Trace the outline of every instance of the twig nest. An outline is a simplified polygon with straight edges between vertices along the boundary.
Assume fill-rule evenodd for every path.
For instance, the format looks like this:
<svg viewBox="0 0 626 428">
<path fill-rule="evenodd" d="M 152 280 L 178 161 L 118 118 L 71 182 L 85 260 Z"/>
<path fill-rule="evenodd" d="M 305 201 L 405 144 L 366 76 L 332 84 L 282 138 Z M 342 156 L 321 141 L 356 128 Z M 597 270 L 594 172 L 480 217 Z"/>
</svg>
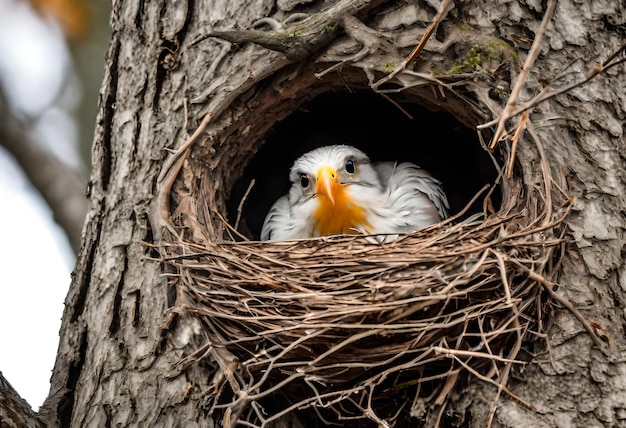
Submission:
<svg viewBox="0 0 626 428">
<path fill-rule="evenodd" d="M 545 186 L 536 186 L 530 193 L 520 178 L 507 182 L 500 212 L 474 216 L 462 221 L 449 221 L 405 235 L 390 243 L 377 244 L 363 236 L 340 236 L 284 242 L 242 241 L 211 238 L 201 220 L 212 214 L 193 212 L 171 219 L 172 230 L 171 244 L 162 248 L 164 261 L 174 267 L 178 290 L 184 295 L 178 307 L 201 321 L 207 343 L 184 362 L 190 364 L 209 356 L 218 363 L 212 409 L 232 421 L 241 420 L 253 425 L 264 425 L 293 411 L 313 408 L 324 421 L 346 423 L 353 420 L 370 419 L 385 427 L 411 415 L 418 418 L 425 399 L 431 405 L 442 405 L 450 391 L 473 378 L 505 386 L 509 367 L 516 362 L 522 345 L 540 328 L 544 314 L 542 285 L 528 276 L 529 271 L 548 279 L 555 274 L 564 243 L 561 222 L 569 209 L 567 195 L 553 191 L 550 177 L 541 178 Z M 187 209 L 215 206 L 206 182 L 197 187 L 197 205 L 179 203 Z"/>
<path fill-rule="evenodd" d="M 194 133 L 169 160 L 160 178 L 159 211 L 165 230 L 160 250 L 168 275 L 178 292 L 173 314 L 185 313 L 199 319 L 205 343 L 186 357 L 182 364 L 205 362 L 214 369 L 211 388 L 200 392 L 208 397 L 210 411 L 226 426 L 264 426 L 294 411 L 312 411 L 320 421 L 345 425 L 370 419 L 384 428 L 416 417 L 420 426 L 432 408 L 437 415 L 452 391 L 473 380 L 492 383 L 505 392 L 510 368 L 519 361 L 524 342 L 543 332 L 545 290 L 557 274 L 564 244 L 562 222 L 569 210 L 571 200 L 551 173 L 540 141 L 516 135 L 514 144 L 502 143 L 499 182 L 502 202 L 495 210 L 484 195 L 483 213 L 464 219 L 459 217 L 401 236 L 394 242 L 379 244 L 363 236 L 338 236 L 286 242 L 263 242 L 228 239 L 230 230 L 224 215 L 227 196 L 233 186 L 224 170 L 245 165 L 275 124 L 304 103 L 305 98 L 342 87 L 374 89 L 399 106 L 388 94 L 402 92 L 406 100 L 451 113 L 469 128 L 501 113 L 501 106 L 488 96 L 491 86 L 464 74 L 435 78 L 433 74 L 400 67 L 390 74 L 385 65 L 403 63 L 404 54 L 389 46 L 388 35 L 372 41 L 373 32 L 354 18 L 341 18 L 347 36 L 326 48 L 315 60 L 302 60 L 313 51 L 294 48 L 285 52 L 285 61 L 300 61 L 271 78 L 250 76 L 242 85 L 241 103 L 232 103 L 231 85 L 222 99 L 209 101 L 209 112 Z M 239 42 L 243 35 L 268 38 L 258 32 L 230 31 L 219 36 Z M 389 86 L 375 85 L 376 76 L 396 76 Z M 270 37 L 271 47 L 258 39 L 249 40 L 275 50 L 282 39 Z M 268 76 L 282 66 L 274 61 L 258 76 Z M 442 2 L 442 10 L 435 18 L 441 20 L 449 2 Z M 331 25 L 320 43 L 335 33 Z"/>
</svg>

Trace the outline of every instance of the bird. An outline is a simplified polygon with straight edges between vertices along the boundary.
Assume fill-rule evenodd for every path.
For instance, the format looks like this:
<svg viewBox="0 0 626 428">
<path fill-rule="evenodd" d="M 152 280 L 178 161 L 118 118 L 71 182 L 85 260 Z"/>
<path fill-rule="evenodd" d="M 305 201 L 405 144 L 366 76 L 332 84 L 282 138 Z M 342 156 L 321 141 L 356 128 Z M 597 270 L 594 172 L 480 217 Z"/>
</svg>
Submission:
<svg viewBox="0 0 626 428">
<path fill-rule="evenodd" d="M 367 155 L 359 149 L 350 145 L 340 144 L 318 147 L 296 159 L 289 173 L 291 187 L 288 193 L 278 199 L 272 206 L 266 216 L 261 231 L 261 241 L 279 241 L 345 234 L 395 234 L 417 230 L 439 222 L 448 217 L 449 204 L 441 183 L 422 168 L 412 163 L 391 161 L 372 163 Z M 398 237 L 387 235 L 377 242 L 388 242 Z"/>
</svg>

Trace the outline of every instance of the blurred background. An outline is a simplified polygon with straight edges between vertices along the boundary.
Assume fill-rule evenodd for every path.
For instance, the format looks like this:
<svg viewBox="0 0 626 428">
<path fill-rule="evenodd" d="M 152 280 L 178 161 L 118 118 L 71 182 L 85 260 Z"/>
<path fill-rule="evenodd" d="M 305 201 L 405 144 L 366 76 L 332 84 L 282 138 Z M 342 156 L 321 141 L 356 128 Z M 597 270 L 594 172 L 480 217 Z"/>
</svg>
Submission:
<svg viewBox="0 0 626 428">
<path fill-rule="evenodd" d="M 102 80 L 110 32 L 109 28 L 110 0 L 0 0 L 0 268 L 3 274 L 0 280 L 0 372 L 36 411 L 48 394 L 50 377 L 56 355 L 64 299 L 68 291 L 87 206 L 85 190 L 90 171 L 91 150 L 100 84 Z"/>
</svg>

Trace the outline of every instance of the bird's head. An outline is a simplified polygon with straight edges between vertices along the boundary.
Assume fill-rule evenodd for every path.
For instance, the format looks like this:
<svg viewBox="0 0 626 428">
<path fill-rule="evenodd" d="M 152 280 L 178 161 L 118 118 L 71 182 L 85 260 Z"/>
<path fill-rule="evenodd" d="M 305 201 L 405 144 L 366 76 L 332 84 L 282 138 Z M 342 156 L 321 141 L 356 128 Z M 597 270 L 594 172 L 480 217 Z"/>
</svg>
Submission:
<svg viewBox="0 0 626 428">
<path fill-rule="evenodd" d="M 367 186 L 378 185 L 378 177 L 371 165 L 368 157 L 361 151 L 353 147 L 344 145 L 336 145 L 317 148 L 297 159 L 292 168 L 290 176 L 293 186 L 297 187 L 303 199 L 311 199 L 315 201 L 310 216 L 319 235 L 328 235 L 363 232 L 368 230 L 370 226 L 366 217 L 366 212 L 358 197 L 359 186 Z"/>
</svg>

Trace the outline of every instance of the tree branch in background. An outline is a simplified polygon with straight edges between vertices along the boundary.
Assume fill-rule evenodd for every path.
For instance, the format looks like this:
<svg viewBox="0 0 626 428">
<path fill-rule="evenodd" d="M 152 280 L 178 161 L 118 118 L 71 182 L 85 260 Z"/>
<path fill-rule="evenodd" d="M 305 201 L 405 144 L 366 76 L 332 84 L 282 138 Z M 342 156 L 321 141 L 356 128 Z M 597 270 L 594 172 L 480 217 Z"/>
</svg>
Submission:
<svg viewBox="0 0 626 428">
<path fill-rule="evenodd" d="M 0 93 L 0 145 L 6 149 L 16 160 L 32 184 L 38 191 L 51 209 L 54 219 L 64 231 L 75 254 L 79 251 L 81 240 L 81 233 L 86 213 L 86 201 L 84 185 L 72 170 L 43 148 L 26 132 L 25 127 L 12 113 L 2 93 Z"/>
</svg>

